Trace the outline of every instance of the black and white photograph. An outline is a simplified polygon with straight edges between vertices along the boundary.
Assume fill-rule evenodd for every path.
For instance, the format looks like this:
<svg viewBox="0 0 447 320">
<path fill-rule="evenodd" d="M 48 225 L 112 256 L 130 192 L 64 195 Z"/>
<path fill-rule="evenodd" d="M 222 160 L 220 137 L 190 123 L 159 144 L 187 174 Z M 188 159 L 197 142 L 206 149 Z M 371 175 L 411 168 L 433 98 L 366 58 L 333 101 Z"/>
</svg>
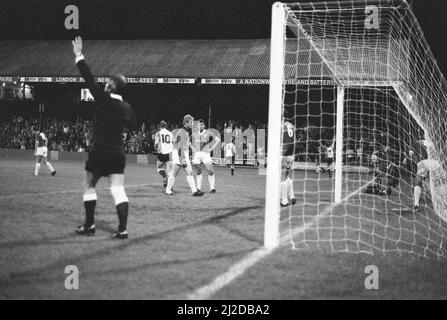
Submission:
<svg viewBox="0 0 447 320">
<path fill-rule="evenodd" d="M 277 318 L 283 301 L 317 300 L 447 300 L 447 15 L 447 1 L 435 0 L 157 0 L 0 0 L 0 300 L 148 300 L 164 300 L 170 319 Z"/>
</svg>

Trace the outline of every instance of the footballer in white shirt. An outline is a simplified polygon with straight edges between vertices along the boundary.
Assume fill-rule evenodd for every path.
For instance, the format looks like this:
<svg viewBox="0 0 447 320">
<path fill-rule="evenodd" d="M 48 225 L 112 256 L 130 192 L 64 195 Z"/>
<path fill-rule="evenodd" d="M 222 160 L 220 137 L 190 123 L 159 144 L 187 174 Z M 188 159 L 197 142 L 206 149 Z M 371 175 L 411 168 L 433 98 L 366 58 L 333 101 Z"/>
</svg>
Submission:
<svg viewBox="0 0 447 320">
<path fill-rule="evenodd" d="M 37 131 L 36 133 L 35 152 L 36 162 L 34 175 L 38 177 L 40 169 L 41 162 L 46 165 L 50 172 L 52 176 L 56 176 L 56 171 L 53 167 L 50 162 L 47 161 L 48 147 L 47 149 L 48 144 L 48 140 L 44 133 Z"/>
<path fill-rule="evenodd" d="M 229 167 L 231 168 L 231 174 L 233 177 L 234 173 L 235 165 L 235 161 L 236 147 L 234 143 L 235 142 L 235 138 L 233 135 L 232 140 L 233 141 L 225 145 L 224 151 L 225 157 L 225 164 Z"/>
<path fill-rule="evenodd" d="M 165 121 L 161 121 L 159 125 L 159 131 L 155 135 L 154 139 L 155 141 L 154 143 L 157 156 L 157 170 L 163 180 L 163 185 L 165 189 L 168 182 L 168 174 L 172 169 L 172 153 L 174 148 L 173 144 L 174 140 L 174 136 L 170 131 L 166 129 L 167 125 Z"/>
</svg>

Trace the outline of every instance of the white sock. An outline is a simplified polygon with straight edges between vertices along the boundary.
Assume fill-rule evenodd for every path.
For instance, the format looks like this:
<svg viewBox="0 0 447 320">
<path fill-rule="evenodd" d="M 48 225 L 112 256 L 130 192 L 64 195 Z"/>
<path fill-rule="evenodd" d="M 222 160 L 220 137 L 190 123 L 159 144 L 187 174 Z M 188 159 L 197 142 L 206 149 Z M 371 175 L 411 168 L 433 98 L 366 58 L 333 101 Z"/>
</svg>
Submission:
<svg viewBox="0 0 447 320">
<path fill-rule="evenodd" d="M 421 193 L 421 187 L 419 186 L 415 186 L 414 189 L 414 204 L 415 206 L 419 206 L 419 201 Z"/>
<path fill-rule="evenodd" d="M 186 176 L 187 181 L 191 189 L 192 193 L 195 193 L 197 190 L 194 179 L 192 175 L 187 175 L 189 176 Z"/>
<path fill-rule="evenodd" d="M 214 190 L 215 188 L 215 178 L 214 174 L 212 175 L 208 175 L 208 179 L 210 187 L 210 190 Z"/>
<path fill-rule="evenodd" d="M 166 189 L 166 193 L 170 193 L 172 192 L 172 188 L 174 184 L 175 181 L 175 177 L 173 175 L 169 175 L 168 177 L 168 181 Z"/>
<path fill-rule="evenodd" d="M 50 163 L 51 162 L 47 162 L 46 164 L 48 168 L 50 170 L 50 174 L 51 173 L 55 171 L 53 167 Z"/>
<path fill-rule="evenodd" d="M 288 202 L 287 192 L 288 184 L 287 179 L 286 181 L 282 181 L 280 184 L 280 191 L 281 203 L 283 204 L 287 204 Z"/>
<path fill-rule="evenodd" d="M 202 184 L 202 180 L 203 178 L 202 174 L 196 176 L 196 181 L 197 189 L 201 190 Z"/>
<path fill-rule="evenodd" d="M 293 181 L 289 178 L 287 178 L 286 181 L 288 184 L 288 194 L 289 198 L 293 199 L 294 198 L 295 198 L 294 192 Z"/>
<path fill-rule="evenodd" d="M 40 169 L 40 163 L 36 163 L 35 167 L 35 171 L 34 175 L 37 176 L 38 176 Z"/>
</svg>

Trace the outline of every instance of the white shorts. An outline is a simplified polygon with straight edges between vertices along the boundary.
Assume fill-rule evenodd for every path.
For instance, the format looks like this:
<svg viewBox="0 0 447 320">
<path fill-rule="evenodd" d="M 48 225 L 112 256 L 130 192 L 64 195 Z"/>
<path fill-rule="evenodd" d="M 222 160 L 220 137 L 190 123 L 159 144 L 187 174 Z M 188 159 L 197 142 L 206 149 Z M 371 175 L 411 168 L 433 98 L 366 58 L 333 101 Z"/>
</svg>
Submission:
<svg viewBox="0 0 447 320">
<path fill-rule="evenodd" d="M 294 156 L 282 156 L 282 168 L 285 169 L 291 169 L 293 166 L 294 160 Z"/>
<path fill-rule="evenodd" d="M 171 157 L 173 164 L 177 165 L 181 165 L 180 161 L 179 156 L 178 150 L 174 150 L 171 154 Z"/>
<path fill-rule="evenodd" d="M 191 162 L 189 158 L 185 159 L 182 163 L 180 160 L 179 154 L 177 150 L 172 150 L 174 151 L 170 154 L 173 156 L 171 156 L 173 164 L 176 165 L 188 167 L 190 168 L 191 166 Z"/>
<path fill-rule="evenodd" d="M 417 175 L 424 178 L 427 177 L 428 173 L 431 171 L 437 171 L 440 167 L 440 163 L 436 160 L 431 159 L 427 159 L 419 162 L 418 161 L 417 168 Z"/>
<path fill-rule="evenodd" d="M 197 165 L 202 163 L 205 164 L 212 164 L 212 160 L 210 154 L 211 153 L 200 151 L 199 151 L 195 153 L 193 157 L 192 163 Z"/>
<path fill-rule="evenodd" d="M 47 147 L 38 147 L 36 151 L 36 155 L 38 156 L 47 157 L 48 150 Z"/>
</svg>

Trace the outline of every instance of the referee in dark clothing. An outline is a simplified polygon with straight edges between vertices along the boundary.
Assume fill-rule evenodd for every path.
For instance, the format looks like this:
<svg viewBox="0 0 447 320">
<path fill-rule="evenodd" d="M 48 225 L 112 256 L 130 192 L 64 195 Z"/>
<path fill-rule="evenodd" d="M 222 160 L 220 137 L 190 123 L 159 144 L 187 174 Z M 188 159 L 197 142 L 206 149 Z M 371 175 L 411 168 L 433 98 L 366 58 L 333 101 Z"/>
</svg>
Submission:
<svg viewBox="0 0 447 320">
<path fill-rule="evenodd" d="M 82 51 L 82 37 L 78 37 L 72 42 L 75 61 L 80 72 L 87 84 L 95 100 L 92 143 L 92 147 L 85 166 L 86 173 L 85 178 L 85 188 L 83 198 L 86 216 L 85 223 L 76 228 L 76 233 L 83 235 L 91 235 L 95 234 L 94 214 L 97 197 L 95 186 L 101 177 L 108 177 L 110 182 L 110 190 L 115 202 L 119 223 L 118 230 L 111 235 L 115 238 L 128 239 L 127 224 L 129 202 L 124 189 L 124 182 L 125 156 L 122 135 L 124 128 L 136 129 L 136 118 L 131 106 L 122 100 L 122 96 L 126 83 L 124 76 L 120 75 L 110 77 L 104 89 L 97 84 L 86 63 Z"/>
</svg>

